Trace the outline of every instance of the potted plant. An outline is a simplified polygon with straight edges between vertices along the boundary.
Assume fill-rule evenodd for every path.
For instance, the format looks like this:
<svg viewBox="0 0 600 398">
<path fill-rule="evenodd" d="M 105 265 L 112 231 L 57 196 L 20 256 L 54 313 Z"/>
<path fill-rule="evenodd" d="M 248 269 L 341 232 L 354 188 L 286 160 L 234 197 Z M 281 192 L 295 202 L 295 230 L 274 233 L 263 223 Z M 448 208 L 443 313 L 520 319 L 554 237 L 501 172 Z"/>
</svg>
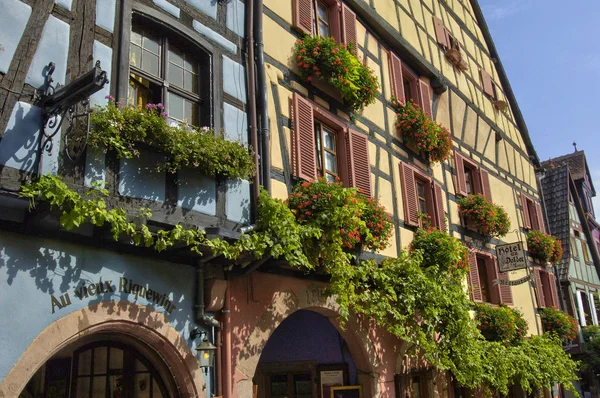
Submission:
<svg viewBox="0 0 600 398">
<path fill-rule="evenodd" d="M 492 100 L 492 104 L 494 107 L 496 109 L 500 111 L 504 111 L 508 108 L 508 104 L 506 101 L 500 100 Z"/>
<path fill-rule="evenodd" d="M 350 110 L 354 112 L 359 112 L 366 106 L 375 102 L 375 98 L 379 87 L 379 82 L 373 71 L 359 60 L 353 50 L 348 50 L 347 46 L 336 43 L 332 37 L 306 36 L 297 41 L 294 48 L 294 57 L 302 78 L 309 82 L 320 81 L 330 84 L 339 91 L 343 100 Z"/>
<path fill-rule="evenodd" d="M 510 229 L 510 220 L 505 210 L 500 206 L 496 205 L 483 196 L 478 194 L 460 198 L 458 203 L 460 215 L 464 217 L 467 222 L 467 227 L 473 229 L 482 235 L 488 237 L 503 237 Z"/>
<path fill-rule="evenodd" d="M 553 307 L 548 307 L 546 308 L 539 309 L 543 327 L 545 333 L 555 333 L 561 340 L 568 341 L 572 341 L 576 339 L 579 331 L 577 321 L 569 315 Z"/>
<path fill-rule="evenodd" d="M 486 304 L 479 303 L 475 305 L 475 319 L 482 334 L 488 341 L 500 342 L 506 344 L 517 344 L 526 336 L 528 327 L 527 322 L 520 311 L 509 307 L 503 304 L 497 306 L 493 306 Z"/>
<path fill-rule="evenodd" d="M 528 251 L 531 257 L 544 263 L 550 262 L 554 264 L 562 258 L 563 252 L 561 240 L 537 230 L 531 230 L 527 236 L 527 241 Z"/>
<path fill-rule="evenodd" d="M 427 159 L 431 163 L 441 162 L 449 158 L 451 152 L 452 142 L 452 138 L 450 132 L 440 124 L 433 121 L 419 106 L 411 100 L 402 103 L 393 97 L 390 102 L 397 109 L 395 126 L 398 134 L 404 139 L 407 144 L 423 154 Z"/>
</svg>

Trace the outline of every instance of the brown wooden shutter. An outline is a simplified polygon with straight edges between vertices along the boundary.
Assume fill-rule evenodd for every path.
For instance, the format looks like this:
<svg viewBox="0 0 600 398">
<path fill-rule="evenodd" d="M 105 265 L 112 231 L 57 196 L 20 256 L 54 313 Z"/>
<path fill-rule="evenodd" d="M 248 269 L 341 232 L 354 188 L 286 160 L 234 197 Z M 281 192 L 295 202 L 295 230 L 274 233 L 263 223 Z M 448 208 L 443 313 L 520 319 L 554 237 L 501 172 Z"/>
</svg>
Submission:
<svg viewBox="0 0 600 398">
<path fill-rule="evenodd" d="M 490 298 L 492 303 L 497 304 L 501 302 L 500 288 L 500 284 L 494 284 L 494 280 L 499 279 L 498 272 L 498 268 L 496 262 L 493 257 L 486 257 L 486 264 L 488 272 L 488 285 L 490 289 Z"/>
<path fill-rule="evenodd" d="M 443 24 L 442 20 L 434 16 L 433 15 L 433 20 L 436 36 L 437 42 L 444 47 L 447 48 L 449 47 L 449 43 L 447 39 L 446 30 Z"/>
<path fill-rule="evenodd" d="M 424 112 L 428 114 L 433 119 L 432 112 L 431 104 L 430 89 L 429 85 L 423 80 L 419 77 L 419 93 L 420 105 Z"/>
<path fill-rule="evenodd" d="M 522 210 L 523 222 L 523 227 L 526 229 L 531 229 L 531 221 L 529 215 L 527 200 L 527 197 L 522 193 L 520 194 Z"/>
<path fill-rule="evenodd" d="M 493 81 L 490 75 L 484 69 L 480 69 L 481 78 L 482 82 L 482 85 L 484 93 L 492 97 L 495 97 L 495 93 L 494 88 Z"/>
<path fill-rule="evenodd" d="M 512 290 L 511 286 L 507 285 L 499 285 L 500 287 L 500 297 L 501 303 L 508 304 L 513 304 Z M 508 272 L 500 273 L 499 271 L 498 275 L 498 279 L 505 281 L 509 281 L 509 274 Z"/>
<path fill-rule="evenodd" d="M 454 153 L 454 164 L 456 172 L 457 184 L 457 190 L 456 194 L 466 196 L 467 194 L 466 180 L 465 178 L 464 165 L 463 156 L 456 151 Z"/>
<path fill-rule="evenodd" d="M 401 162 L 400 165 L 400 173 L 402 180 L 402 195 L 403 195 L 405 223 L 412 226 L 419 226 L 419 220 L 417 215 L 418 211 L 418 201 L 416 187 L 415 177 L 413 168 L 405 163 Z"/>
<path fill-rule="evenodd" d="M 551 295 L 552 302 L 552 306 L 556 307 L 556 308 L 560 309 L 560 305 L 557 286 L 556 281 L 556 276 L 552 273 L 549 272 L 548 275 L 549 284 Z"/>
<path fill-rule="evenodd" d="M 352 48 L 355 50 L 357 49 L 357 21 L 356 14 L 349 8 L 344 4 L 342 6 L 342 20 L 343 34 L 344 44 L 347 44 L 349 50 Z M 351 48 L 349 44 L 353 43 Z"/>
<path fill-rule="evenodd" d="M 343 44 L 342 14 L 342 10 L 341 1 L 337 0 L 329 5 L 328 12 L 329 19 L 330 25 L 330 34 L 335 40 L 339 44 Z"/>
<path fill-rule="evenodd" d="M 313 23 L 314 19 L 313 12 L 313 0 L 294 0 L 293 9 L 293 27 L 297 30 L 303 33 L 311 35 L 313 34 Z"/>
<path fill-rule="evenodd" d="M 489 178 L 489 175 L 487 171 L 480 169 L 479 168 L 479 173 L 480 183 L 482 191 L 483 196 L 492 202 L 491 189 Z"/>
<path fill-rule="evenodd" d="M 294 93 L 294 121 L 295 143 L 295 173 L 297 177 L 307 180 L 314 180 L 316 177 L 316 163 L 314 129 L 314 120 L 312 104 L 306 99 L 297 93 Z"/>
<path fill-rule="evenodd" d="M 402 64 L 400 59 L 393 52 L 389 52 L 389 60 L 390 78 L 392 95 L 397 98 L 400 102 L 404 103 L 406 99 L 405 96 L 403 79 L 402 70 Z"/>
<path fill-rule="evenodd" d="M 534 279 L 537 302 L 539 308 L 545 308 L 545 299 L 544 295 L 542 282 L 541 280 L 540 271 L 538 268 L 534 268 L 533 273 L 533 275 L 532 275 Z"/>
<path fill-rule="evenodd" d="M 477 257 L 475 251 L 470 251 L 469 254 L 469 283 L 469 287 L 471 299 L 475 302 L 481 302 L 482 300 L 481 284 L 480 282 L 477 263 Z"/>
<path fill-rule="evenodd" d="M 538 222 L 537 229 L 540 231 L 546 233 L 545 223 L 544 222 L 543 211 L 540 203 L 536 201 L 535 206 L 535 210 L 537 218 L 537 224 Z"/>
<path fill-rule="evenodd" d="M 349 169 L 348 174 L 350 177 L 349 185 L 360 189 L 362 194 L 368 197 L 372 197 L 371 175 L 369 157 L 369 147 L 368 136 L 362 133 L 352 129 L 348 129 Z"/>
<path fill-rule="evenodd" d="M 436 183 L 433 184 L 434 190 L 434 198 L 436 213 L 436 220 L 439 231 L 446 231 L 445 213 L 443 201 L 442 188 L 440 184 Z"/>
</svg>

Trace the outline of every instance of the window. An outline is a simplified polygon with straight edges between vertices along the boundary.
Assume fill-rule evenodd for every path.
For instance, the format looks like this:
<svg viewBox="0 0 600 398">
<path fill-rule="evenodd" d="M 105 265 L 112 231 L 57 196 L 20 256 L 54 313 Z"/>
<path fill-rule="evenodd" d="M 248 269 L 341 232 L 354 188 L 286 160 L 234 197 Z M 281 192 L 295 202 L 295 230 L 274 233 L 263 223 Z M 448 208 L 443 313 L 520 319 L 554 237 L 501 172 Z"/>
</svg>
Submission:
<svg viewBox="0 0 600 398">
<path fill-rule="evenodd" d="M 182 123 L 197 126 L 210 124 L 210 116 L 207 107 L 209 101 L 205 98 L 210 91 L 207 85 L 209 79 L 204 77 L 209 69 L 208 64 L 210 60 L 209 56 L 185 41 L 146 22 L 142 17 L 134 16 L 130 47 L 130 73 L 128 99 L 129 105 L 142 107 L 149 103 L 163 103 L 170 123 L 175 124 Z"/>
<path fill-rule="evenodd" d="M 398 99 L 402 103 L 410 99 L 417 104 L 427 113 L 431 115 L 431 101 L 430 86 L 426 81 L 419 77 L 405 65 L 402 62 L 398 56 L 392 52 L 389 52 L 388 62 L 392 95 Z"/>
<path fill-rule="evenodd" d="M 532 198 L 528 196 L 521 192 L 521 201 L 523 221 L 523 228 L 528 229 L 538 230 L 545 233 L 546 232 L 544 223 L 543 212 L 540 203 L 536 201 Z"/>
<path fill-rule="evenodd" d="M 368 136 L 358 131 L 348 128 L 343 121 L 321 107 L 294 92 L 294 173 L 296 177 L 308 180 L 313 180 L 319 176 L 326 177 L 329 181 L 338 176 L 345 186 L 359 188 L 365 196 L 372 196 L 370 164 L 368 146 Z"/>
<path fill-rule="evenodd" d="M 446 59 L 459 69 L 459 70 L 464 71 L 468 69 L 468 65 L 462 52 L 460 44 L 458 41 L 444 25 L 442 20 L 434 16 L 433 20 L 437 43 L 441 46 L 445 53 Z"/>
<path fill-rule="evenodd" d="M 328 36 L 332 37 L 339 43 L 347 44 L 354 43 L 354 49 L 356 49 L 357 40 L 356 15 L 353 11 L 344 4 L 340 4 L 337 0 L 294 0 L 293 15 L 293 27 L 298 31 L 305 34 L 313 35 Z"/>
<path fill-rule="evenodd" d="M 579 257 L 578 254 L 578 249 L 576 244 L 576 240 L 572 237 L 570 238 L 570 242 L 571 254 L 572 258 L 576 259 Z M 575 232 L 577 232 L 576 230 Z"/>
<path fill-rule="evenodd" d="M 482 301 L 487 302 L 492 302 L 491 289 L 489 282 L 488 270 L 487 269 L 488 265 L 486 259 L 478 256 L 476 259 L 477 265 L 477 269 L 480 283 L 480 287 L 481 291 Z"/>
<path fill-rule="evenodd" d="M 583 240 L 581 240 L 583 253 L 584 260 L 585 262 L 589 262 L 591 261 L 589 255 L 588 247 L 586 242 Z"/>
<path fill-rule="evenodd" d="M 542 268 L 535 267 L 533 270 L 533 276 L 535 287 L 537 302 L 539 308 L 553 307 L 560 308 L 558 293 L 556 282 L 556 278 L 554 274 Z"/>
<path fill-rule="evenodd" d="M 491 76 L 488 72 L 483 69 L 480 69 L 480 73 L 482 85 L 484 93 L 490 97 L 492 99 L 498 99 L 498 96 L 496 90 L 496 85 Z"/>
<path fill-rule="evenodd" d="M 402 194 L 404 205 L 404 221 L 406 225 L 418 227 L 422 226 L 422 219 L 419 214 L 427 215 L 432 225 L 442 230 L 446 230 L 444 209 L 441 185 L 433 181 L 431 177 L 409 164 L 402 162 L 400 164 L 400 172 L 402 183 Z"/>
<path fill-rule="evenodd" d="M 404 398 L 422 398 L 430 396 L 429 392 L 427 374 L 433 371 L 429 370 L 427 371 L 414 371 L 408 374 L 400 375 L 395 375 L 396 391 L 396 396 Z"/>
<path fill-rule="evenodd" d="M 457 194 L 465 196 L 472 194 L 481 194 L 489 200 L 491 200 L 491 189 L 489 179 L 489 174 L 470 159 L 465 157 L 456 150 L 454 153 L 454 163 L 456 175 Z"/>
<path fill-rule="evenodd" d="M 579 301 L 580 306 L 579 307 L 580 322 L 582 326 L 590 325 L 594 325 L 592 314 L 592 309 L 589 301 L 588 294 L 584 291 L 577 290 L 577 293 Z"/>
<path fill-rule="evenodd" d="M 509 304 L 513 303 L 511 286 L 506 285 L 502 285 L 493 282 L 498 279 L 503 280 L 508 280 L 508 273 L 499 273 L 496 261 L 493 256 L 489 253 L 477 250 L 471 250 L 469 254 L 469 261 L 470 265 L 468 277 L 468 281 L 470 296 L 473 301 L 480 302 L 487 302 L 493 304 L 498 304 L 502 303 Z"/>
</svg>

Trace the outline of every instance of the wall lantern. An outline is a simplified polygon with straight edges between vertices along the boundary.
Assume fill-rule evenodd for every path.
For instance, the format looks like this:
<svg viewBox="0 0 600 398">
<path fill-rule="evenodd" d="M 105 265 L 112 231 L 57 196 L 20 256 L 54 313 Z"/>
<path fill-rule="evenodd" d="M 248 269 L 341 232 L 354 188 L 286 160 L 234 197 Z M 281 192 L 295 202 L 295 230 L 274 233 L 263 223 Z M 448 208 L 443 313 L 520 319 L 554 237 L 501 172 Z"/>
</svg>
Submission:
<svg viewBox="0 0 600 398">
<path fill-rule="evenodd" d="M 208 368 L 214 366 L 214 355 L 217 347 L 210 342 L 207 337 L 207 333 L 198 329 L 194 329 L 190 335 L 190 339 L 194 339 L 199 336 L 203 336 L 202 341 L 196 348 L 199 358 L 200 366 L 203 370 L 204 374 L 208 374 Z"/>
</svg>

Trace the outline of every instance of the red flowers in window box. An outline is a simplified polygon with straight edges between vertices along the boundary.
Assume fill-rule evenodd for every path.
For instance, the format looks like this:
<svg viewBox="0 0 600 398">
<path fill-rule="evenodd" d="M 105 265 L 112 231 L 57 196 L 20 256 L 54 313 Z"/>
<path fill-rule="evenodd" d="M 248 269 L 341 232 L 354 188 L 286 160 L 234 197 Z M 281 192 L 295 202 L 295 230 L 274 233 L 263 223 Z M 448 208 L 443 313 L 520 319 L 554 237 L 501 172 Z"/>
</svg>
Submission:
<svg viewBox="0 0 600 398">
<path fill-rule="evenodd" d="M 536 230 L 531 230 L 527 236 L 528 253 L 534 258 L 542 262 L 549 262 L 554 264 L 562 259 L 563 251 L 561 240 L 557 238 Z"/>
<path fill-rule="evenodd" d="M 477 194 L 466 197 L 460 198 L 458 203 L 460 215 L 464 217 L 468 222 L 468 226 L 474 229 L 483 236 L 490 237 L 501 237 L 507 234 L 510 229 L 510 220 L 505 210 L 500 206 L 496 205 L 481 195 Z"/>
<path fill-rule="evenodd" d="M 450 132 L 440 124 L 435 122 L 415 103 L 409 99 L 405 104 L 401 103 L 396 99 L 392 98 L 392 105 L 397 108 L 396 131 L 405 141 L 411 144 L 424 154 L 431 163 L 441 162 L 449 158 L 451 152 L 452 142 L 452 138 Z"/>
<path fill-rule="evenodd" d="M 333 38 L 316 36 L 306 36 L 302 39 L 297 41 L 294 48 L 294 55 L 302 78 L 308 81 L 320 80 L 330 84 L 339 91 L 346 105 L 354 112 L 360 112 L 365 106 L 375 102 L 376 93 L 379 87 L 379 82 L 373 71 L 362 63 L 353 51 L 348 50 L 345 46 L 337 44 Z"/>
<path fill-rule="evenodd" d="M 561 340 L 572 341 L 576 339 L 578 334 L 578 325 L 575 319 L 567 314 L 553 307 L 539 309 L 539 311 L 543 327 L 545 333 L 555 333 Z"/>
<path fill-rule="evenodd" d="M 495 341 L 503 343 L 506 345 L 519 343 L 526 335 L 528 327 L 523 315 L 519 310 L 511 308 L 503 304 L 501 304 L 497 307 L 486 304 L 475 304 L 475 319 L 478 324 L 478 328 L 487 341 Z"/>
</svg>

